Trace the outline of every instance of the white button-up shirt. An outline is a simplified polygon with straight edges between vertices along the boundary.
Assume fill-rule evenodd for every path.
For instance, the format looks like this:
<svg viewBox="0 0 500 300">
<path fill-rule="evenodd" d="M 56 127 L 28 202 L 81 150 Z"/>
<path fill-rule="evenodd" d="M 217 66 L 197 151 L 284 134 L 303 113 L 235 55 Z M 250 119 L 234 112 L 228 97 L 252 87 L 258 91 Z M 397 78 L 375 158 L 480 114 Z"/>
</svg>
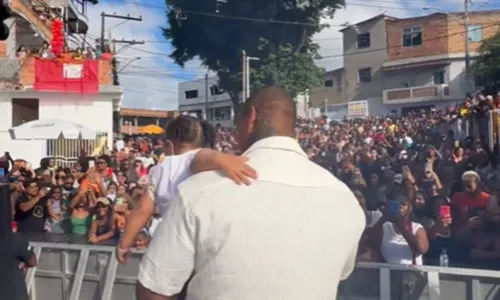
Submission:
<svg viewBox="0 0 500 300">
<path fill-rule="evenodd" d="M 297 299 L 332 300 L 336 298 L 338 281 L 348 276 L 354 268 L 359 239 L 365 227 L 365 215 L 348 187 L 324 169 L 310 161 L 294 139 L 286 137 L 271 137 L 256 142 L 244 155 L 250 158 L 249 163 L 258 173 L 258 179 L 249 186 L 238 185 L 216 172 L 205 172 L 191 177 L 180 185 L 178 197 L 173 200 L 163 221 L 158 228 L 140 266 L 139 279 L 143 286 L 158 294 L 169 296 L 178 294 L 189 279 L 187 300 L 268 300 L 292 300 Z"/>
</svg>

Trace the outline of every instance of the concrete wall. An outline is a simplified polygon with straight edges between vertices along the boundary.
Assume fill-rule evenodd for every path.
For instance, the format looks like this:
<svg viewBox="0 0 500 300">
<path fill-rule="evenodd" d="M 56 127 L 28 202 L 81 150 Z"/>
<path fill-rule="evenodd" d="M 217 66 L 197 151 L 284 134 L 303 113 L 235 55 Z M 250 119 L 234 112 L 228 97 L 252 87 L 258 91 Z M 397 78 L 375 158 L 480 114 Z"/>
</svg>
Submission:
<svg viewBox="0 0 500 300">
<path fill-rule="evenodd" d="M 108 147 L 112 148 L 113 132 L 113 102 L 110 96 L 103 94 L 92 96 L 84 96 L 77 94 L 40 93 L 30 92 L 18 93 L 12 92 L 0 92 L 0 152 L 9 151 L 15 157 L 22 157 L 37 165 L 40 159 L 45 156 L 45 141 L 26 141 L 12 140 L 7 130 L 13 126 L 13 115 L 12 98 L 39 99 L 39 119 L 57 119 L 68 120 L 99 132 L 107 133 L 108 139 Z"/>
<path fill-rule="evenodd" d="M 357 100 L 364 100 L 368 98 L 376 97 L 382 95 L 382 72 L 381 67 L 383 63 L 387 58 L 385 24 L 385 19 L 383 16 L 357 25 L 358 32 L 353 28 L 348 28 L 343 31 L 344 65 L 345 71 L 345 88 L 348 101 Z M 366 33 L 370 32 L 370 47 L 359 49 L 357 47 L 357 37 L 358 33 Z M 358 70 L 364 68 L 371 68 L 371 82 L 363 83 L 358 83 Z"/>
</svg>

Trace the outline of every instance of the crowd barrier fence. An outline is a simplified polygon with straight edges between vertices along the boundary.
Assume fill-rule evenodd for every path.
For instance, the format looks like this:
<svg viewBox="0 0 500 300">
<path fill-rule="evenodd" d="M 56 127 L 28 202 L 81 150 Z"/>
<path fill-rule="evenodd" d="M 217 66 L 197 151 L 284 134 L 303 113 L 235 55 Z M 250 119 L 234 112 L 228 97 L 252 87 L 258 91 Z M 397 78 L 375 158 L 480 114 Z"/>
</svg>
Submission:
<svg viewBox="0 0 500 300">
<path fill-rule="evenodd" d="M 38 267 L 26 270 L 25 279 L 31 300 L 135 300 L 135 284 L 142 252 L 137 251 L 132 253 L 125 265 L 118 264 L 114 256 L 114 246 L 83 245 L 66 243 L 31 242 L 39 261 Z M 338 300 L 461 300 L 489 300 L 500 299 L 500 272 L 474 269 L 448 268 L 425 266 L 412 266 L 370 263 L 359 263 L 355 270 L 348 279 L 340 284 Z"/>
<path fill-rule="evenodd" d="M 454 132 L 454 137 L 457 139 L 462 140 L 470 136 L 476 138 L 484 138 L 491 150 L 500 144 L 500 110 L 496 109 L 483 114 L 471 114 L 461 118 L 452 119 L 448 121 L 436 125 L 436 130 L 446 135 L 450 130 Z"/>
</svg>

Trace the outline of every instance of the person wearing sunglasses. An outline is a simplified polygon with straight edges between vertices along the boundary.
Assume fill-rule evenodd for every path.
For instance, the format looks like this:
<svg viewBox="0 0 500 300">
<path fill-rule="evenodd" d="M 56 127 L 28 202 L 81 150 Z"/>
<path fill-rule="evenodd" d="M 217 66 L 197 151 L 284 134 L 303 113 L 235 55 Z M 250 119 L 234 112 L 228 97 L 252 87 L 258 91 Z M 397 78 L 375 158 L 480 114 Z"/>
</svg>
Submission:
<svg viewBox="0 0 500 300">
<path fill-rule="evenodd" d="M 96 200 L 95 213 L 95 219 L 92 221 L 88 236 L 89 243 L 96 243 L 110 239 L 115 236 L 116 232 L 116 228 L 112 221 L 112 217 L 113 211 L 110 206 L 111 204 L 110 200 L 104 197 L 101 197 Z"/>
</svg>

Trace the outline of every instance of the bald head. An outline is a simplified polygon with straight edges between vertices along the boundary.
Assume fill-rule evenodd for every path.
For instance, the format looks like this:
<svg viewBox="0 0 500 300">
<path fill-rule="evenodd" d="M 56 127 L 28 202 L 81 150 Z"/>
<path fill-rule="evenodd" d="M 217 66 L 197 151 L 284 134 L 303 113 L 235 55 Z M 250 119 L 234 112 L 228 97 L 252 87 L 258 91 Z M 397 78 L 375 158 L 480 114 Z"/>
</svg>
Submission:
<svg viewBox="0 0 500 300">
<path fill-rule="evenodd" d="M 245 102 L 243 114 L 248 114 L 252 107 L 256 110 L 257 116 L 257 121 L 265 122 L 276 130 L 278 135 L 292 135 L 296 121 L 296 103 L 284 89 L 278 86 L 269 86 L 258 90 L 252 94 L 250 98 Z"/>
<path fill-rule="evenodd" d="M 239 130 L 244 136 L 240 137 L 240 147 L 244 148 L 263 138 L 274 136 L 286 136 L 293 137 L 296 120 L 296 106 L 295 102 L 285 90 L 278 86 L 269 86 L 252 93 L 250 98 L 246 101 L 243 108 L 242 117 Z"/>
</svg>

